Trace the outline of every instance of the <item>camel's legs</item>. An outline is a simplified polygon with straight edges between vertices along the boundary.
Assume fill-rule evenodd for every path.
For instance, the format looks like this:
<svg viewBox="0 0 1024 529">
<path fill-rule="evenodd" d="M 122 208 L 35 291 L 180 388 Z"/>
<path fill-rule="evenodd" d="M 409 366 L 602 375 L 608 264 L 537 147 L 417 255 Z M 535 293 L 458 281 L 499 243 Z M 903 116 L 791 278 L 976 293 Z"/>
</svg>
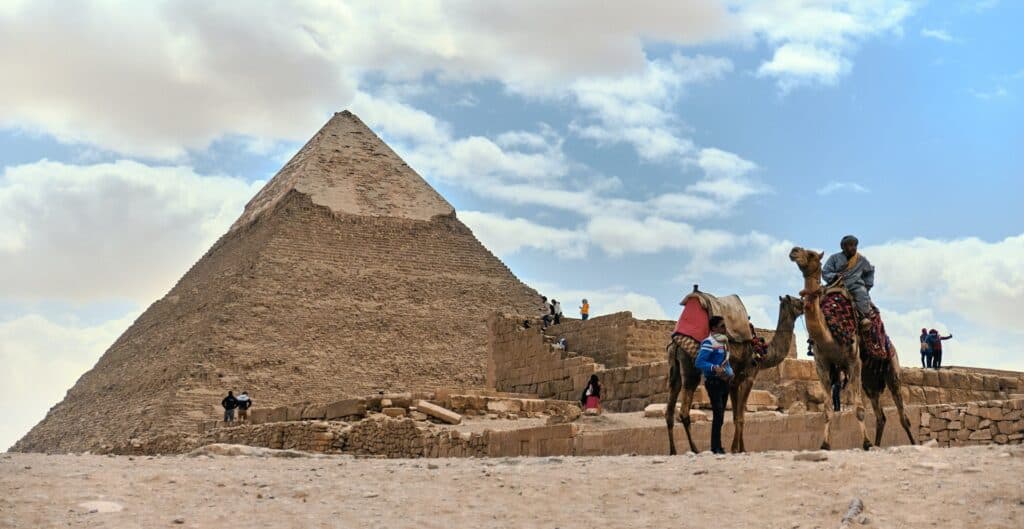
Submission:
<svg viewBox="0 0 1024 529">
<path fill-rule="evenodd" d="M 815 359 L 815 367 L 819 380 L 826 395 L 831 395 L 831 383 L 830 370 L 823 355 L 818 354 Z M 831 427 L 834 417 L 834 411 L 832 405 L 824 405 L 824 417 L 825 421 L 824 426 L 822 450 L 831 450 Z"/>
<path fill-rule="evenodd" d="M 674 422 L 676 414 L 675 409 L 679 394 L 682 387 L 682 375 L 679 363 L 674 354 L 670 354 L 669 360 L 670 362 L 669 392 L 665 414 L 668 433 L 670 455 L 677 455 L 674 439 Z"/>
<path fill-rule="evenodd" d="M 881 441 L 885 426 L 887 420 L 880 402 L 880 392 L 869 387 L 865 389 L 865 393 L 871 403 L 876 419 L 875 444 L 877 446 L 881 446 Z"/>
<path fill-rule="evenodd" d="M 683 392 L 680 410 L 682 416 L 681 419 L 692 453 L 700 453 L 693 440 L 690 427 L 691 427 L 690 410 L 693 400 L 694 393 L 701 379 L 701 372 L 693 367 L 690 371 L 683 370 L 684 377 Z"/>
<path fill-rule="evenodd" d="M 863 400 L 864 391 L 862 384 L 862 365 L 860 359 L 856 358 L 849 367 L 848 374 L 848 385 L 850 386 L 857 420 L 862 440 L 862 447 L 866 450 L 872 446 L 867 434 L 866 428 L 864 424 L 865 410 Z M 860 353 L 855 349 L 854 354 L 856 355 Z"/>
<path fill-rule="evenodd" d="M 911 424 L 906 414 L 901 389 L 901 382 L 899 378 L 899 366 L 894 356 L 885 375 L 885 382 L 891 393 L 899 416 L 900 422 L 908 437 L 911 444 L 916 445 L 916 441 L 911 431 Z"/>
<path fill-rule="evenodd" d="M 745 451 L 744 440 L 744 431 L 746 406 L 754 381 L 756 375 L 752 375 L 735 384 L 731 390 L 731 394 L 733 410 L 734 434 L 731 450 L 732 453 L 741 453 Z"/>
</svg>

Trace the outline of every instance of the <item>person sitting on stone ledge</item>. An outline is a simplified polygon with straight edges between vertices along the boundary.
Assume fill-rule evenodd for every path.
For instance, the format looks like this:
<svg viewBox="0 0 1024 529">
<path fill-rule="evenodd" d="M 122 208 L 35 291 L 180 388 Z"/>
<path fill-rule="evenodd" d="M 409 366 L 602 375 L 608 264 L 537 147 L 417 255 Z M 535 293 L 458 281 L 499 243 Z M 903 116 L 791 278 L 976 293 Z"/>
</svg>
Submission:
<svg viewBox="0 0 1024 529">
<path fill-rule="evenodd" d="M 590 413 L 600 414 L 601 410 L 600 400 L 601 394 L 601 386 L 598 378 L 596 374 L 592 374 L 581 396 L 581 403 L 585 413 L 590 410 L 596 410 Z"/>
<path fill-rule="evenodd" d="M 711 451 L 716 454 L 725 454 L 721 439 L 721 430 L 724 423 L 724 417 L 726 402 L 729 391 L 730 382 L 734 374 L 729 361 L 727 329 L 724 318 L 720 316 L 714 316 L 709 319 L 711 334 L 703 341 L 694 365 L 703 373 L 705 386 L 712 408 L 713 414 L 711 438 Z"/>
<path fill-rule="evenodd" d="M 237 419 L 239 423 L 246 422 L 248 418 L 248 411 L 252 404 L 252 400 L 244 390 L 236 399 L 237 403 L 238 415 Z"/>
<path fill-rule="evenodd" d="M 541 318 L 542 324 L 542 329 L 546 329 L 551 323 L 553 319 L 554 309 L 552 304 L 548 302 L 548 298 L 546 296 L 542 296 Z"/>
<path fill-rule="evenodd" d="M 238 402 L 232 391 L 229 391 L 227 396 L 222 400 L 221 404 L 225 411 L 224 414 L 224 422 L 227 424 L 234 421 L 234 411 L 238 406 Z"/>
</svg>

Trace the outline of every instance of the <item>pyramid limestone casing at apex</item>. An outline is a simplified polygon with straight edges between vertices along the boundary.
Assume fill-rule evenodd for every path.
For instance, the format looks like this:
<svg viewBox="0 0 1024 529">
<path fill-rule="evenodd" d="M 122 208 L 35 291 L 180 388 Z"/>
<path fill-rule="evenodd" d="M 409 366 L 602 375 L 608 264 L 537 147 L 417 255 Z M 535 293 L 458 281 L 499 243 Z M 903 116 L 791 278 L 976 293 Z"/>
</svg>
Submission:
<svg viewBox="0 0 1024 529">
<path fill-rule="evenodd" d="M 329 401 L 388 388 L 483 387 L 486 367 L 486 315 L 494 311 L 533 312 L 539 298 L 474 238 L 470 230 L 438 204 L 451 208 L 433 192 L 407 199 L 433 207 L 402 215 L 399 200 L 384 200 L 390 214 L 356 214 L 320 203 L 300 190 L 313 183 L 329 190 L 332 180 L 295 174 L 312 163 L 335 164 L 331 176 L 351 174 L 343 145 L 358 147 L 349 160 L 359 171 L 378 170 L 390 151 L 367 129 L 341 132 L 358 119 L 338 113 L 301 152 L 307 165 L 289 163 L 279 176 L 297 183 L 278 196 L 265 190 L 282 186 L 276 176 L 258 196 L 274 198 L 263 203 L 251 202 L 244 217 L 193 266 L 165 297 L 152 304 L 50 411 L 13 449 L 21 451 L 97 451 L 136 439 L 194 432 L 196 421 L 219 417 L 219 402 L 227 390 L 248 391 L 260 408 L 304 401 Z M 359 204 L 358 212 L 380 212 L 386 209 Z M 367 200 L 376 189 L 363 186 L 359 200 Z M 415 189 L 423 180 L 415 176 L 404 188 Z M 393 181 L 386 189 L 404 187 Z"/>
<path fill-rule="evenodd" d="M 292 190 L 307 195 L 314 204 L 325 206 L 333 212 L 367 216 L 382 216 L 422 220 L 429 220 L 438 215 L 451 216 L 455 209 L 383 142 L 357 117 L 345 110 L 335 115 L 278 173 L 246 206 L 244 212 L 231 228 L 231 232 L 251 222 L 281 200 Z"/>
</svg>

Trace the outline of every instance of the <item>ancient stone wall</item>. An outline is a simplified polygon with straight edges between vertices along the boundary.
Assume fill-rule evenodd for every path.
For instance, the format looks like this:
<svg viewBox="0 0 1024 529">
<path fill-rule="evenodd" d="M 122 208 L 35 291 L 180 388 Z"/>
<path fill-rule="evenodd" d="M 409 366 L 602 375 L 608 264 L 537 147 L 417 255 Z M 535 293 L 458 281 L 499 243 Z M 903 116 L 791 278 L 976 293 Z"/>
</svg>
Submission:
<svg viewBox="0 0 1024 529">
<path fill-rule="evenodd" d="M 488 368 L 488 384 L 498 391 L 535 394 L 540 398 L 549 398 L 576 401 L 591 376 L 603 367 L 590 358 L 583 356 L 572 356 L 546 342 L 539 325 L 524 329 L 516 317 L 494 314 L 488 320 L 490 353 Z"/>
<path fill-rule="evenodd" d="M 597 317 L 586 320 L 565 319 L 558 325 L 552 326 L 544 333 L 557 339 L 565 338 L 571 351 L 591 358 L 609 368 L 615 368 L 661 361 L 665 360 L 665 349 L 677 322 L 666 320 L 642 320 L 634 319 L 631 312 L 626 311 Z M 758 336 L 770 341 L 774 335 L 773 331 L 765 329 L 757 329 Z M 796 357 L 795 344 L 791 344 L 789 356 Z"/>
<path fill-rule="evenodd" d="M 592 428 L 586 421 L 508 430 L 485 430 L 481 432 L 466 432 L 406 419 L 395 419 L 377 415 L 353 424 L 318 421 L 288 422 L 226 428 L 207 433 L 195 446 L 217 442 L 333 453 L 391 457 L 450 457 L 585 456 L 630 454 L 661 455 L 667 452 L 667 434 L 662 421 L 652 418 L 651 426 L 624 428 Z M 935 439 L 940 446 L 992 444 L 1021 444 L 1024 439 L 1024 399 L 907 407 L 913 433 L 920 444 Z M 821 413 L 784 414 L 775 412 L 749 413 L 745 426 L 745 442 L 749 451 L 785 450 L 815 450 L 821 445 L 825 419 Z M 860 448 L 860 439 L 854 411 L 847 409 L 836 416 L 832 442 L 835 449 Z M 881 446 L 907 445 L 909 441 L 899 424 L 895 408 L 886 408 L 887 423 Z M 692 434 L 699 450 L 709 449 L 710 423 L 703 421 L 692 424 Z M 729 444 L 734 434 L 733 423 L 727 422 L 723 429 L 723 442 Z M 870 412 L 864 421 L 870 438 L 874 438 L 875 421 Z M 685 435 L 678 425 L 676 437 L 679 449 L 685 449 Z"/>
<path fill-rule="evenodd" d="M 921 410 L 919 433 L 920 438 L 936 440 L 940 446 L 960 446 L 976 444 L 1020 444 L 1024 438 L 1024 400 L 986 401 L 955 405 L 947 404 L 929 406 Z"/>
</svg>

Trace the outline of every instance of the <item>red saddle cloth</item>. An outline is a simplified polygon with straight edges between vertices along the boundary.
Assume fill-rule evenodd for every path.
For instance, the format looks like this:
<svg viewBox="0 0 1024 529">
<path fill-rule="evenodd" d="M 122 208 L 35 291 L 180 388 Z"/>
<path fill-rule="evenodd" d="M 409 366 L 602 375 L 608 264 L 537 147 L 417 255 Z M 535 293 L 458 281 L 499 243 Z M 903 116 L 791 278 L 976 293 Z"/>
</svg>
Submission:
<svg viewBox="0 0 1024 529">
<path fill-rule="evenodd" d="M 690 298 L 686 303 L 676 325 L 674 332 L 688 336 L 700 343 L 710 335 L 708 312 L 702 306 L 697 298 Z"/>
<path fill-rule="evenodd" d="M 836 341 L 845 346 L 852 344 L 859 327 L 859 316 L 852 302 L 839 292 L 833 292 L 825 295 L 821 302 L 821 308 L 830 332 Z M 860 355 L 862 359 L 869 358 L 880 360 L 887 360 L 892 358 L 894 349 L 886 333 L 879 311 L 875 308 L 871 326 L 867 331 L 860 332 L 861 342 Z"/>
</svg>

